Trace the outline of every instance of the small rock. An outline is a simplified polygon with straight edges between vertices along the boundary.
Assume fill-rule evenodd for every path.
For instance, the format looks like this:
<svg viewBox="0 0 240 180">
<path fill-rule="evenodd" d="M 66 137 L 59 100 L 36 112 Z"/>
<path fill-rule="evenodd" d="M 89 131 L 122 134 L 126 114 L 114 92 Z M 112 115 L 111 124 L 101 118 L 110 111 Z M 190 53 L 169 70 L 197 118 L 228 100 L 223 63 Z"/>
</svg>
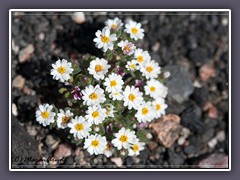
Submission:
<svg viewBox="0 0 240 180">
<path fill-rule="evenodd" d="M 169 65 L 164 68 L 164 71 L 169 71 L 171 75 L 168 79 L 166 85 L 168 88 L 168 95 L 180 104 L 187 100 L 188 100 L 189 96 L 193 93 L 194 88 L 192 84 L 191 77 L 189 73 L 185 67 L 177 65 Z"/>
<path fill-rule="evenodd" d="M 19 58 L 20 63 L 24 63 L 25 61 L 29 60 L 31 56 L 34 51 L 35 50 L 33 45 L 31 44 L 28 45 L 28 46 L 21 50 L 20 50 L 18 58 Z"/>
<path fill-rule="evenodd" d="M 66 144 L 59 144 L 57 148 L 54 153 L 54 157 L 58 159 L 61 159 L 65 157 L 71 156 L 72 150 L 70 145 Z"/>
<path fill-rule="evenodd" d="M 177 139 L 178 139 L 181 127 L 179 123 L 180 123 L 180 117 L 177 117 L 177 115 L 167 115 L 165 118 L 161 119 L 158 121 L 149 125 L 149 127 L 153 129 L 154 132 L 158 135 L 158 139 L 161 144 L 168 148 L 170 148 Z M 172 118 L 172 119 L 170 118 L 171 116 Z"/>
<path fill-rule="evenodd" d="M 82 12 L 76 12 L 72 15 L 72 19 L 75 23 L 80 24 L 84 23 L 86 21 L 85 14 Z"/>
<path fill-rule="evenodd" d="M 199 71 L 200 78 L 202 81 L 206 81 L 210 79 L 208 78 L 214 77 L 216 76 L 216 72 L 214 67 L 212 65 L 208 64 L 204 64 L 203 67 L 202 65 Z"/>
<path fill-rule="evenodd" d="M 221 22 L 223 26 L 227 26 L 228 24 L 228 19 L 229 18 L 225 17 L 221 19 L 223 20 Z"/>
<path fill-rule="evenodd" d="M 12 114 L 15 116 L 19 115 L 18 114 L 17 107 L 15 103 L 12 103 Z"/>
<path fill-rule="evenodd" d="M 228 168 L 228 156 L 224 154 L 223 154 L 216 153 L 212 154 L 206 158 L 202 160 L 198 163 L 198 167 L 201 168 Z"/>
<path fill-rule="evenodd" d="M 27 126 L 26 127 L 27 133 L 31 136 L 36 136 L 38 132 L 35 126 L 29 125 Z"/>
<path fill-rule="evenodd" d="M 185 154 L 189 157 L 187 158 L 191 158 L 195 156 L 196 153 L 197 155 L 198 149 L 197 150 L 196 146 L 193 145 L 189 145 L 185 147 L 184 150 Z"/>
<path fill-rule="evenodd" d="M 216 137 L 219 142 L 224 142 L 226 138 L 225 131 L 221 130 L 223 131 L 219 131 L 216 136 Z"/>
<path fill-rule="evenodd" d="M 216 119 L 218 116 L 218 112 L 217 108 L 213 105 L 209 110 L 208 115 L 210 118 Z"/>
<path fill-rule="evenodd" d="M 208 143 L 209 148 L 213 149 L 217 144 L 217 140 L 218 139 L 215 138 L 211 139 Z"/>
<path fill-rule="evenodd" d="M 19 46 L 16 45 L 14 40 L 12 40 L 12 49 L 15 54 L 18 54 L 19 50 Z"/>
<path fill-rule="evenodd" d="M 45 34 L 44 33 L 40 33 L 38 39 L 39 37 L 39 40 L 43 41 L 45 38 Z"/>
<path fill-rule="evenodd" d="M 78 165 L 85 166 L 90 165 L 85 159 L 84 153 L 82 149 L 78 147 L 75 151 L 75 160 Z"/>
<path fill-rule="evenodd" d="M 111 158 L 111 161 L 117 165 L 117 167 L 121 167 L 123 164 L 123 162 L 121 158 L 119 157 L 115 157 L 117 158 Z"/>
<path fill-rule="evenodd" d="M 199 66 L 203 64 L 208 62 L 208 58 L 207 60 L 208 56 L 207 49 L 205 48 L 198 47 L 190 51 L 189 58 L 190 60 L 195 62 L 197 66 L 198 65 Z"/>
<path fill-rule="evenodd" d="M 51 150 L 52 150 L 56 149 L 60 142 L 60 138 L 56 137 L 57 136 L 47 135 L 45 142 L 46 144 L 50 149 Z"/>
<path fill-rule="evenodd" d="M 185 164 L 184 163 L 184 159 L 181 155 L 174 152 L 170 149 L 168 151 L 169 159 L 169 163 L 172 165 L 176 165 L 174 166 L 179 165 Z"/>
<path fill-rule="evenodd" d="M 20 75 L 16 76 L 13 80 L 12 85 L 12 87 L 20 89 L 20 90 L 23 89 L 23 88 L 25 84 L 25 80 L 26 82 L 25 78 Z"/>
<path fill-rule="evenodd" d="M 157 52 L 158 51 L 160 47 L 160 44 L 161 43 L 157 42 L 152 46 L 152 51 L 155 52 Z"/>
<path fill-rule="evenodd" d="M 149 149 L 152 150 L 153 150 L 158 147 L 158 144 L 156 142 L 152 141 L 151 141 L 147 144 Z"/>
<path fill-rule="evenodd" d="M 183 145 L 185 142 L 186 138 L 181 136 L 181 137 L 178 138 L 178 143 L 179 145 Z"/>
</svg>

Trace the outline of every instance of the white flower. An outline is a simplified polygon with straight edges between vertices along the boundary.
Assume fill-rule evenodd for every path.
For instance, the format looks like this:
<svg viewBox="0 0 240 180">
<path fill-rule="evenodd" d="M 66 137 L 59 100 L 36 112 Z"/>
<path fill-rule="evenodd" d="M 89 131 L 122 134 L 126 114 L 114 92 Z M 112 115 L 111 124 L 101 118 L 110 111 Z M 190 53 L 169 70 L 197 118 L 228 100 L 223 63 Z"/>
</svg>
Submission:
<svg viewBox="0 0 240 180">
<path fill-rule="evenodd" d="M 97 37 L 92 41 L 96 42 L 96 47 L 100 49 L 103 48 L 103 50 L 105 53 L 108 49 L 113 50 L 114 45 L 113 42 L 117 40 L 116 34 L 110 34 L 110 29 L 106 28 L 105 27 L 102 31 L 98 30 L 95 34 Z"/>
<path fill-rule="evenodd" d="M 52 112 L 53 108 L 53 106 L 48 104 L 44 104 L 39 106 L 39 110 L 36 111 L 36 120 L 40 123 L 38 124 L 42 124 L 44 127 L 50 124 L 50 123 L 54 123 L 54 115 L 55 117 L 56 113 Z"/>
<path fill-rule="evenodd" d="M 124 41 L 122 41 L 117 44 L 120 48 L 121 47 L 122 50 L 124 54 L 131 55 L 133 54 L 135 49 L 136 49 L 135 45 L 133 43 L 129 42 L 126 40 Z"/>
<path fill-rule="evenodd" d="M 143 35 L 144 29 L 141 28 L 141 24 L 133 21 L 130 21 L 129 23 L 125 25 L 125 29 L 126 27 L 125 32 L 128 32 L 126 33 L 130 34 L 130 38 L 135 39 L 133 40 L 143 39 L 144 33 Z"/>
<path fill-rule="evenodd" d="M 144 87 L 145 93 L 146 95 L 150 95 L 153 99 L 154 98 L 160 97 L 165 98 L 168 92 L 168 88 L 165 86 L 160 82 L 154 79 L 150 79 L 152 80 L 147 81 L 145 86 Z"/>
<path fill-rule="evenodd" d="M 90 154 L 91 155 L 96 154 L 94 155 L 103 154 L 103 152 L 106 148 L 107 143 L 106 138 L 107 137 L 102 137 L 101 135 L 97 134 L 93 135 L 91 135 L 86 139 L 85 140 L 84 145 L 84 149 L 88 149 L 87 150 Z"/>
<path fill-rule="evenodd" d="M 111 92 L 109 95 L 110 99 L 111 97 L 113 101 L 118 100 L 120 101 L 123 100 L 123 92 L 122 91 L 118 91 L 116 92 Z"/>
<path fill-rule="evenodd" d="M 165 115 L 165 110 L 168 106 L 169 105 L 165 104 L 165 100 L 164 99 L 159 97 L 160 98 L 158 98 L 154 101 L 152 103 L 153 107 L 154 105 L 155 111 L 155 118 L 159 118 L 162 116 L 160 115 Z"/>
<path fill-rule="evenodd" d="M 82 98 L 84 102 L 82 103 L 85 105 L 91 106 L 94 105 L 99 105 L 99 104 L 104 102 L 106 99 L 104 94 L 104 90 L 99 87 L 101 86 L 97 85 L 94 87 L 91 85 L 90 85 L 88 86 L 83 90 L 82 91 L 83 96 Z"/>
<path fill-rule="evenodd" d="M 149 61 L 143 64 L 140 68 L 140 70 L 146 78 L 147 79 L 153 78 L 157 78 L 160 73 L 161 73 L 160 68 L 158 64 L 158 63 L 153 60 L 152 60 L 150 61 Z"/>
<path fill-rule="evenodd" d="M 121 91 L 122 87 L 122 86 L 124 83 L 121 76 L 117 74 L 113 73 L 111 74 L 106 78 L 105 77 L 105 82 L 103 83 L 106 87 L 106 91 L 109 92 L 116 92 Z"/>
<path fill-rule="evenodd" d="M 110 104 L 104 109 L 106 109 L 106 113 L 107 117 L 114 117 L 114 113 L 117 111 L 114 111 L 114 107 L 115 108 L 112 104 Z"/>
<path fill-rule="evenodd" d="M 154 112 L 154 107 L 152 106 L 150 102 L 143 102 L 138 108 L 138 110 L 136 114 L 135 115 L 135 116 L 140 123 L 143 122 L 149 122 L 153 120 L 155 113 L 154 115 L 155 110 Z"/>
<path fill-rule="evenodd" d="M 89 134 L 90 129 L 91 131 L 90 125 L 86 120 L 84 117 L 80 116 L 76 116 L 72 121 L 72 122 L 68 124 L 68 127 L 71 128 L 70 133 L 73 134 L 74 138 L 78 139 L 82 139 L 88 136 Z"/>
<path fill-rule="evenodd" d="M 139 139 L 136 139 L 136 143 L 135 141 L 134 143 L 129 150 L 129 154 L 127 155 L 132 156 L 136 155 L 136 156 L 140 154 L 140 150 L 141 151 L 144 149 L 145 143 L 141 142 L 139 142 Z"/>
<path fill-rule="evenodd" d="M 68 122 L 69 124 L 73 116 L 73 113 L 70 112 L 70 110 L 68 110 L 64 112 L 64 110 L 60 109 L 60 111 L 57 115 L 57 124 L 58 128 L 59 128 L 63 129 L 68 127 Z"/>
<path fill-rule="evenodd" d="M 102 123 L 105 119 L 107 115 L 106 114 L 106 109 L 101 108 L 101 106 L 96 106 L 96 105 L 94 106 L 89 106 L 87 111 L 86 114 L 87 112 L 86 118 L 89 123 L 98 125 L 98 124 Z"/>
<path fill-rule="evenodd" d="M 117 30 L 122 27 L 123 23 L 122 22 L 120 19 L 116 17 L 117 18 L 112 19 L 108 19 L 105 23 L 106 27 L 115 31 L 116 30 Z"/>
<path fill-rule="evenodd" d="M 64 58 L 63 60 L 59 60 L 54 64 L 52 64 L 53 69 L 51 69 L 51 75 L 53 75 L 53 79 L 58 80 L 60 80 L 62 82 L 66 81 L 70 79 L 70 75 L 73 71 L 72 64 L 66 60 Z"/>
<path fill-rule="evenodd" d="M 136 59 L 139 65 L 142 65 L 147 62 L 151 60 L 151 58 L 148 52 L 149 51 L 142 51 L 144 50 L 139 48 L 135 50 L 134 56 Z"/>
<path fill-rule="evenodd" d="M 124 99 L 124 106 L 128 106 L 129 111 L 131 108 L 138 109 L 139 105 L 142 103 L 143 99 L 142 95 L 144 94 L 138 90 L 140 89 L 138 88 L 133 87 L 135 86 L 126 86 L 126 87 L 123 93 Z"/>
<path fill-rule="evenodd" d="M 123 127 L 117 132 L 119 133 L 114 134 L 115 138 L 115 139 L 112 140 L 112 144 L 119 150 L 123 148 L 128 149 L 130 148 L 131 144 L 133 144 L 136 138 L 135 131 L 130 131 L 130 129 L 126 129 Z"/>
<path fill-rule="evenodd" d="M 100 58 L 102 59 L 96 58 L 96 59 L 91 61 L 90 64 L 90 66 L 88 68 L 89 74 L 93 75 L 93 76 L 96 80 L 103 79 L 104 79 L 104 75 L 108 72 L 108 69 L 112 66 L 108 65 L 108 61 L 104 60 L 106 59 Z"/>
<path fill-rule="evenodd" d="M 113 148 L 109 145 L 111 144 L 107 144 L 105 149 L 104 152 L 103 152 L 106 157 L 108 157 L 112 156 L 113 152 Z"/>
<path fill-rule="evenodd" d="M 139 69 L 139 68 L 137 60 L 131 60 L 133 61 L 128 61 L 126 66 L 125 67 L 130 71 L 140 70 Z"/>
</svg>

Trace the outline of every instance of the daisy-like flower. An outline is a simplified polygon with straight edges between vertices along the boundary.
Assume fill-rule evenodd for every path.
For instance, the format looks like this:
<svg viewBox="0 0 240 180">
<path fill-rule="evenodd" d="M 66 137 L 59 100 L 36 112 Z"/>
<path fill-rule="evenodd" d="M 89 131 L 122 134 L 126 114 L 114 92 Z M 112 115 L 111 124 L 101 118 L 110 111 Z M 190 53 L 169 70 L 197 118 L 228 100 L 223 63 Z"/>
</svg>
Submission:
<svg viewBox="0 0 240 180">
<path fill-rule="evenodd" d="M 82 92 L 83 96 L 82 98 L 84 102 L 82 103 L 85 105 L 91 106 L 95 105 L 99 105 L 99 104 L 104 102 L 106 99 L 104 94 L 104 90 L 98 85 L 97 85 L 94 87 L 91 85 L 87 86 Z"/>
<path fill-rule="evenodd" d="M 53 79 L 58 80 L 60 80 L 62 82 L 66 81 L 70 79 L 70 75 L 73 71 L 72 64 L 66 60 L 64 58 L 63 60 L 59 60 L 54 64 L 52 64 L 53 69 L 51 69 L 51 75 L 53 75 Z"/>
<path fill-rule="evenodd" d="M 124 83 L 121 76 L 114 73 L 110 74 L 106 79 L 105 77 L 105 82 L 103 83 L 106 87 L 106 91 L 109 92 L 116 92 L 121 91 L 122 87 L 122 86 Z"/>
<path fill-rule="evenodd" d="M 115 137 L 116 138 L 112 140 L 112 144 L 116 147 L 117 147 L 118 150 L 123 149 L 121 148 L 129 149 L 131 145 L 132 144 L 134 143 L 136 138 L 135 131 L 130 131 L 130 129 L 125 129 L 123 126 L 119 131 L 119 132 L 114 135 Z"/>
<path fill-rule="evenodd" d="M 103 48 L 103 50 L 105 53 L 108 49 L 113 50 L 114 45 L 113 42 L 117 40 L 116 34 L 110 34 L 110 29 L 108 28 L 104 28 L 102 31 L 98 30 L 95 35 L 98 36 L 92 40 L 96 43 L 96 47 L 100 49 Z"/>
<path fill-rule="evenodd" d="M 112 156 L 113 152 L 113 149 L 109 143 L 106 145 L 106 147 L 103 153 L 104 153 L 105 156 L 108 157 Z"/>
<path fill-rule="evenodd" d="M 115 92 L 111 92 L 109 95 L 110 99 L 111 97 L 113 101 L 118 100 L 120 101 L 123 100 L 123 92 L 121 91 L 117 91 Z"/>
<path fill-rule="evenodd" d="M 55 117 L 56 113 L 52 112 L 53 108 L 53 105 L 45 104 L 41 105 L 40 105 L 38 110 L 36 112 L 36 120 L 45 127 L 46 126 L 50 124 L 50 123 L 54 123 L 54 115 Z"/>
<path fill-rule="evenodd" d="M 105 107 L 106 111 L 107 118 L 108 117 L 114 117 L 114 113 L 117 112 L 113 109 L 116 108 L 111 104 L 109 104 L 109 105 Z"/>
<path fill-rule="evenodd" d="M 136 59 L 139 65 L 142 65 L 148 61 L 152 60 L 151 59 L 150 55 L 149 55 L 148 51 L 142 51 L 144 50 L 139 48 L 135 50 L 134 56 Z"/>
<path fill-rule="evenodd" d="M 135 116 L 140 123 L 143 122 L 149 122 L 153 120 L 155 114 L 154 113 L 154 108 L 150 102 L 143 102 L 139 107 L 137 113 L 136 112 Z"/>
<path fill-rule="evenodd" d="M 89 106 L 87 112 L 85 113 L 87 113 L 86 117 L 87 121 L 91 124 L 95 124 L 97 125 L 103 122 L 107 116 L 106 111 L 107 110 L 100 107 L 102 106 Z"/>
<path fill-rule="evenodd" d="M 69 110 L 65 111 L 61 109 L 60 110 L 60 111 L 57 115 L 57 124 L 58 128 L 64 129 L 68 127 L 68 125 L 70 122 L 73 116 L 73 113 L 69 111 L 71 110 Z"/>
<path fill-rule="evenodd" d="M 128 24 L 125 25 L 125 29 L 126 27 L 125 32 L 128 32 L 126 33 L 130 34 L 130 38 L 135 40 L 142 39 L 143 39 L 144 36 L 143 31 L 144 33 L 144 29 L 141 28 L 141 24 L 131 20 Z"/>
<path fill-rule="evenodd" d="M 103 152 L 106 148 L 107 143 L 106 138 L 107 137 L 102 137 L 101 135 L 97 134 L 93 135 L 91 135 L 86 139 L 85 140 L 84 145 L 84 149 L 88 149 L 87 150 L 90 154 L 91 155 L 96 154 L 94 155 L 103 154 Z"/>
<path fill-rule="evenodd" d="M 78 139 L 82 139 L 88 136 L 89 134 L 90 129 L 91 131 L 90 125 L 86 120 L 84 117 L 80 116 L 76 116 L 73 120 L 72 118 L 72 123 L 71 121 L 68 125 L 69 128 L 71 128 L 70 133 L 73 134 L 74 138 Z"/>
<path fill-rule="evenodd" d="M 123 24 L 122 21 L 118 18 L 117 17 L 113 19 L 108 19 L 105 23 L 106 27 L 114 31 L 115 31 L 122 27 Z"/>
<path fill-rule="evenodd" d="M 150 79 L 152 80 L 147 81 L 145 86 L 144 87 L 145 93 L 146 95 L 150 95 L 151 97 L 157 99 L 155 98 L 160 97 L 165 98 L 168 92 L 168 88 L 165 86 L 160 82 L 154 79 Z"/>
<path fill-rule="evenodd" d="M 142 95 L 144 94 L 138 90 L 140 89 L 138 88 L 133 87 L 135 86 L 126 86 L 126 87 L 123 93 L 124 99 L 123 97 L 124 102 L 124 106 L 127 106 L 129 110 L 133 108 L 136 109 L 138 109 L 139 105 L 142 103 L 143 99 Z"/>
<path fill-rule="evenodd" d="M 140 68 L 140 70 L 146 78 L 147 79 L 153 78 L 157 78 L 160 73 L 161 73 L 160 68 L 158 64 L 158 63 L 153 60 L 152 60 L 150 61 L 149 61 L 143 64 Z"/>
<path fill-rule="evenodd" d="M 141 142 L 139 142 L 139 139 L 136 139 L 136 143 L 135 141 L 131 146 L 129 150 L 129 154 L 127 155 L 132 156 L 136 155 L 136 156 L 140 154 L 140 150 L 141 151 L 144 149 L 145 143 Z"/>
<path fill-rule="evenodd" d="M 124 41 L 122 41 L 117 44 L 120 48 L 121 47 L 122 50 L 124 54 L 131 55 L 133 54 L 135 49 L 136 49 L 135 45 L 133 43 L 129 42 L 126 40 Z"/>
<path fill-rule="evenodd" d="M 104 75 L 108 72 L 108 69 L 112 66 L 108 65 L 108 61 L 102 58 L 101 59 L 97 58 L 96 59 L 91 61 L 90 64 L 90 66 L 88 68 L 89 74 L 93 75 L 93 77 L 97 80 L 104 79 Z"/>
<path fill-rule="evenodd" d="M 139 69 L 139 68 L 137 60 L 131 60 L 133 61 L 128 61 L 126 66 L 125 67 L 130 71 L 140 70 Z"/>
<path fill-rule="evenodd" d="M 158 97 L 155 101 L 152 102 L 153 107 L 154 105 L 155 111 L 155 118 L 159 118 L 162 116 L 160 115 L 165 115 L 165 111 L 168 106 L 165 102 L 166 101 L 162 98 Z"/>
</svg>

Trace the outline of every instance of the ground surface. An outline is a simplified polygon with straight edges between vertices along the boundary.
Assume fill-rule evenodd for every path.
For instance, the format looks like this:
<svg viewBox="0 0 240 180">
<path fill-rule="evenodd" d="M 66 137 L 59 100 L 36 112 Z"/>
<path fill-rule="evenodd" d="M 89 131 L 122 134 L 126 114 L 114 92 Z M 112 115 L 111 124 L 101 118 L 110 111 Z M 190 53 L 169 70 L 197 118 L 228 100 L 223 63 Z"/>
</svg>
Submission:
<svg viewBox="0 0 240 180">
<path fill-rule="evenodd" d="M 228 17 L 226 13 L 149 13 L 143 14 L 129 13 L 125 14 L 119 13 L 85 13 L 85 21 L 79 25 L 73 21 L 69 13 L 40 13 L 34 14 L 15 12 L 12 18 L 12 113 L 20 124 L 16 124 L 15 119 L 13 127 L 22 125 L 21 136 L 13 135 L 14 143 L 23 144 L 32 141 L 32 146 L 25 149 L 30 152 L 38 150 L 39 157 L 46 157 L 45 161 L 38 161 L 38 166 L 32 162 L 13 159 L 14 163 L 22 165 L 17 167 L 47 167 L 51 168 L 92 167 L 118 167 L 178 168 L 207 167 L 203 164 L 214 165 L 210 167 L 227 164 L 228 152 L 228 133 L 229 113 L 228 104 L 229 100 L 228 81 L 229 73 L 228 68 L 229 64 L 228 53 Z M 179 137 L 169 149 L 157 141 L 157 136 L 153 138 L 144 151 L 137 157 L 129 157 L 122 160 L 118 158 L 106 158 L 102 156 L 91 157 L 82 148 L 70 143 L 64 132 L 53 129 L 44 128 L 35 121 L 35 111 L 40 103 L 51 103 L 65 105 L 58 91 L 60 84 L 53 80 L 50 74 L 51 64 L 58 58 L 72 59 L 76 58 L 81 54 L 89 53 L 100 57 L 102 52 L 94 47 L 93 39 L 96 31 L 104 26 L 104 21 L 117 16 L 124 21 L 130 18 L 143 24 L 146 34 L 143 41 L 139 46 L 149 51 L 152 57 L 166 70 L 172 72 L 167 84 L 169 88 L 168 107 L 167 113 L 175 114 L 181 117 Z M 68 156 L 62 162 L 46 161 L 49 156 L 62 157 L 63 155 Z M 20 149 L 13 152 L 14 157 L 24 154 Z"/>
</svg>

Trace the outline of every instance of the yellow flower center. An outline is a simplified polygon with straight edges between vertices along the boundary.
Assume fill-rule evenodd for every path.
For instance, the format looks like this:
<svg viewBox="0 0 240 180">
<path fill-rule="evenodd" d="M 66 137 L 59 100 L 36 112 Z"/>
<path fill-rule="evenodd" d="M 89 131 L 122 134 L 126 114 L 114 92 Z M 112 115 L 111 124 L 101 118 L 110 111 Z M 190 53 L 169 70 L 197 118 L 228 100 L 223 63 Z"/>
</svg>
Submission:
<svg viewBox="0 0 240 180">
<path fill-rule="evenodd" d="M 58 69 L 58 71 L 61 75 L 62 74 L 66 72 L 66 68 L 62 66 L 61 65 Z"/>
<path fill-rule="evenodd" d="M 113 87 L 117 85 L 117 84 L 116 80 L 112 80 L 110 83 L 110 86 Z"/>
<path fill-rule="evenodd" d="M 139 63 L 143 62 L 144 59 L 143 56 L 141 56 L 141 55 L 137 57 L 138 62 L 141 62 Z"/>
<path fill-rule="evenodd" d="M 110 41 L 109 37 L 105 36 L 103 36 L 102 35 L 101 40 L 103 43 L 108 43 Z"/>
<path fill-rule="evenodd" d="M 143 116 L 144 115 L 148 114 L 149 111 L 148 108 L 143 108 L 142 111 Z"/>
<path fill-rule="evenodd" d="M 69 122 L 71 118 L 71 117 L 64 116 L 63 118 L 62 116 L 62 123 L 66 124 L 69 123 Z"/>
<path fill-rule="evenodd" d="M 126 135 L 122 135 L 120 138 L 120 141 L 123 143 L 128 141 L 128 137 Z"/>
<path fill-rule="evenodd" d="M 136 144 L 134 144 L 133 147 L 133 151 L 136 152 L 139 150 L 139 146 Z"/>
<path fill-rule="evenodd" d="M 127 45 L 125 46 L 124 46 L 123 50 L 130 52 L 131 50 L 131 48 Z"/>
<path fill-rule="evenodd" d="M 137 34 L 138 33 L 138 29 L 134 27 L 131 29 L 131 30 L 133 34 Z"/>
<path fill-rule="evenodd" d="M 153 67 L 151 66 L 147 66 L 146 71 L 150 73 L 153 71 Z"/>
<path fill-rule="evenodd" d="M 153 86 L 151 86 L 150 89 L 150 91 L 155 92 L 156 88 Z"/>
<path fill-rule="evenodd" d="M 114 29 L 118 28 L 117 27 L 117 25 L 116 24 L 112 24 L 111 28 Z"/>
<path fill-rule="evenodd" d="M 97 147 L 98 147 L 100 143 L 99 142 L 98 140 L 93 140 L 91 144 L 92 146 L 96 148 Z"/>
<path fill-rule="evenodd" d="M 94 111 L 92 114 L 93 119 L 94 118 L 97 118 L 99 116 L 99 112 L 98 111 Z"/>
<path fill-rule="evenodd" d="M 137 97 L 133 94 L 130 94 L 128 97 L 130 101 L 134 101 L 136 98 Z"/>
<path fill-rule="evenodd" d="M 135 69 L 135 64 L 132 64 L 130 65 L 131 69 Z"/>
<path fill-rule="evenodd" d="M 106 151 L 110 151 L 110 145 L 108 143 L 106 146 L 106 150 L 105 148 Z"/>
<path fill-rule="evenodd" d="M 47 119 L 49 116 L 49 112 L 45 111 L 41 113 L 41 116 L 45 119 Z"/>
<path fill-rule="evenodd" d="M 79 123 L 75 125 L 75 129 L 78 131 L 82 131 L 84 129 L 84 125 L 81 123 Z"/>
<path fill-rule="evenodd" d="M 160 104 L 156 104 L 156 110 L 160 110 L 161 109 L 161 105 Z"/>
<path fill-rule="evenodd" d="M 99 65 L 96 65 L 95 67 L 95 71 L 98 72 L 102 71 L 103 70 L 103 66 Z"/>
<path fill-rule="evenodd" d="M 99 96 L 95 93 L 91 93 L 93 94 L 89 95 L 89 98 L 92 100 L 96 100 L 98 97 Z"/>
</svg>

